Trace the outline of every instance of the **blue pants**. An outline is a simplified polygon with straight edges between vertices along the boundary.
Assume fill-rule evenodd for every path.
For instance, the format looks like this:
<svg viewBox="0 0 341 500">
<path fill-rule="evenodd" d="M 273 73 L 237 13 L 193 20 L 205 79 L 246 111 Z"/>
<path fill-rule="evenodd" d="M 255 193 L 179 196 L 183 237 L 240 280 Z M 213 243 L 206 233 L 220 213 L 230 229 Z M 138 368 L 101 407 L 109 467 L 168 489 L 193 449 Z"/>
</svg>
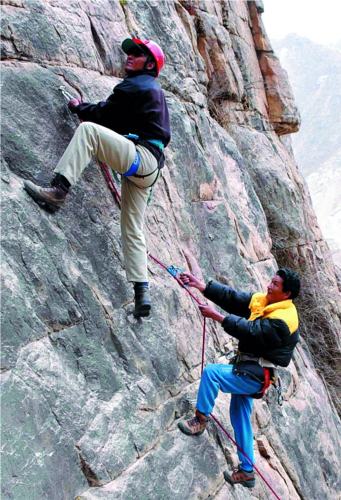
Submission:
<svg viewBox="0 0 341 500">
<path fill-rule="evenodd" d="M 261 389 L 262 384 L 246 376 L 238 375 L 233 375 L 233 365 L 217 364 L 208 364 L 204 370 L 201 379 L 196 406 L 199 411 L 207 416 L 211 414 L 219 390 L 225 393 L 231 393 L 230 414 L 231 423 L 234 430 L 235 438 L 236 443 L 243 449 L 254 464 L 253 438 L 253 434 L 251 422 L 251 416 L 253 405 L 253 398 L 246 395 L 256 393 Z M 238 454 L 242 470 L 251 471 L 253 468 L 245 456 L 238 449 Z"/>
</svg>

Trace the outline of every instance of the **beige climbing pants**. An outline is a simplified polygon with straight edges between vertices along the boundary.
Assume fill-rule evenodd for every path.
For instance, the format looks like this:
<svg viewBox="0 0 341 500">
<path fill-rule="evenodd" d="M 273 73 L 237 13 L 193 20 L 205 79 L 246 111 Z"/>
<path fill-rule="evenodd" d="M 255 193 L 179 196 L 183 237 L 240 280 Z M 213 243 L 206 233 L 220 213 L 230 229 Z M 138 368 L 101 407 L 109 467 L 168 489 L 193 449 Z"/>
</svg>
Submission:
<svg viewBox="0 0 341 500">
<path fill-rule="evenodd" d="M 157 161 L 150 151 L 141 146 L 135 146 L 133 142 L 107 128 L 91 122 L 83 122 L 79 126 L 54 171 L 62 175 L 74 186 L 92 158 L 104 163 L 117 172 L 123 174 L 128 171 L 135 158 L 137 151 L 140 156 L 140 163 L 137 173 L 139 175 L 146 175 L 155 172 L 144 179 L 132 176 L 128 177 L 122 177 L 121 204 L 121 221 L 122 243 L 127 279 L 132 282 L 143 282 L 148 281 L 147 266 L 147 254 L 145 238 L 143 229 L 144 223 L 144 216 L 151 185 L 156 179 L 158 174 Z"/>
</svg>

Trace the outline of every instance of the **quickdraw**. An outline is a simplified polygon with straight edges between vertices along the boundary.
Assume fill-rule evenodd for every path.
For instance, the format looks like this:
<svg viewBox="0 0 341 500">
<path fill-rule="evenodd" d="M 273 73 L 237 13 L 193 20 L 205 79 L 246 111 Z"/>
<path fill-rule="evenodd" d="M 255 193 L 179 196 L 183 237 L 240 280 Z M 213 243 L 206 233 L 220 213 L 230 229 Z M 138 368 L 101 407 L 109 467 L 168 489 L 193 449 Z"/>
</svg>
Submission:
<svg viewBox="0 0 341 500">
<path fill-rule="evenodd" d="M 275 380 L 275 381 L 273 384 L 277 394 L 277 402 L 279 406 L 282 406 L 284 400 L 282 392 L 282 386 L 281 379 L 277 374 Z"/>
</svg>

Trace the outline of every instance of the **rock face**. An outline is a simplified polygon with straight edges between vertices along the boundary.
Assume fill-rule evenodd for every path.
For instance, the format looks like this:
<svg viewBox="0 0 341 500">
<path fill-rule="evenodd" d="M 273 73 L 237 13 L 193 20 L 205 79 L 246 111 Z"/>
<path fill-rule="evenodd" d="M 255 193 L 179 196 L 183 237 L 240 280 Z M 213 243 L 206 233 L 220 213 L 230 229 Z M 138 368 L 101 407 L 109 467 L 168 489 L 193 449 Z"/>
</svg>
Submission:
<svg viewBox="0 0 341 500">
<path fill-rule="evenodd" d="M 331 397 L 337 388 L 340 317 L 340 297 L 327 247 L 320 234 L 304 182 L 296 166 L 288 138 L 282 135 L 296 131 L 299 121 L 290 90 L 261 26 L 260 2 L 208 1 L 76 1 L 11 0 L 3 2 L 3 24 L 2 217 L 2 420 L 4 456 L 2 462 L 2 499 L 142 499 L 251 498 L 251 492 L 226 486 L 222 473 L 227 464 L 236 463 L 235 448 L 211 422 L 205 434 L 194 440 L 177 432 L 176 421 L 192 409 L 200 376 L 202 323 L 196 307 L 170 276 L 154 263 L 149 263 L 154 313 L 149 320 L 137 321 L 132 317 L 132 290 L 126 283 L 122 260 L 118 210 L 96 165 L 90 166 L 64 208 L 54 215 L 42 211 L 22 190 L 23 179 L 47 182 L 77 123 L 68 112 L 58 86 L 65 85 L 68 91 L 91 101 L 103 100 L 123 75 L 119 42 L 131 32 L 154 39 L 166 49 L 167 65 L 161 79 L 171 111 L 173 137 L 162 178 L 155 187 L 145 224 L 150 252 L 166 263 L 189 268 L 199 276 L 212 276 L 241 289 L 261 290 L 280 264 L 287 264 L 301 272 L 305 288 L 298 306 L 303 320 L 303 339 L 288 370 L 281 370 L 285 389 L 285 405 L 277 407 L 275 394 L 255 403 L 254 421 L 257 464 L 281 498 L 336 498 L 340 489 L 340 421 Z M 214 324 L 208 324 L 206 360 L 221 363 L 232 346 L 231 338 Z M 214 411 L 230 432 L 228 396 L 220 395 Z M 270 498 L 269 490 L 259 478 L 252 498 Z"/>
<path fill-rule="evenodd" d="M 267 36 L 259 13 L 263 11 L 263 9 L 259 2 L 248 2 L 254 45 L 258 58 L 259 65 L 263 79 L 267 102 L 267 111 L 269 119 L 278 135 L 283 135 L 292 133 L 298 130 L 300 123 L 300 118 L 293 97 L 287 74 L 281 66 L 280 62 L 273 51 L 269 40 Z"/>
</svg>

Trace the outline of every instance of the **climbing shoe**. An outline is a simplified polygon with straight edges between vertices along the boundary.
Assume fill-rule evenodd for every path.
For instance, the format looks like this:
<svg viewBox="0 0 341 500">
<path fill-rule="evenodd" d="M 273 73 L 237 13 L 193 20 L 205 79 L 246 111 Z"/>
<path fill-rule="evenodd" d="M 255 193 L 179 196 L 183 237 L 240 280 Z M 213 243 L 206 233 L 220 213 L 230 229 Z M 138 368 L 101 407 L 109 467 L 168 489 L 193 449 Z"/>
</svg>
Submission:
<svg viewBox="0 0 341 500">
<path fill-rule="evenodd" d="M 181 420 L 178 424 L 178 428 L 187 435 L 201 435 L 205 430 L 207 425 L 208 419 L 205 415 L 201 414 L 197 409 L 195 417 L 190 418 Z"/>
<path fill-rule="evenodd" d="M 24 188 L 27 192 L 39 205 L 48 210 L 53 211 L 60 208 L 63 204 L 68 193 L 69 187 L 70 185 L 66 179 L 61 175 L 57 174 L 51 183 L 51 187 L 45 188 L 35 184 L 30 181 L 24 181 Z"/>
<path fill-rule="evenodd" d="M 224 471 L 224 476 L 225 480 L 231 484 L 231 485 L 240 484 L 245 487 L 249 488 L 253 488 L 255 485 L 255 475 L 253 471 L 249 472 L 242 470 L 239 464 L 238 468 L 234 469 L 232 473 L 228 472 L 229 471 Z"/>
<path fill-rule="evenodd" d="M 135 298 L 135 302 L 134 317 L 145 317 L 149 316 L 151 308 L 151 302 L 148 284 L 144 283 L 135 283 L 134 288 Z"/>
</svg>

